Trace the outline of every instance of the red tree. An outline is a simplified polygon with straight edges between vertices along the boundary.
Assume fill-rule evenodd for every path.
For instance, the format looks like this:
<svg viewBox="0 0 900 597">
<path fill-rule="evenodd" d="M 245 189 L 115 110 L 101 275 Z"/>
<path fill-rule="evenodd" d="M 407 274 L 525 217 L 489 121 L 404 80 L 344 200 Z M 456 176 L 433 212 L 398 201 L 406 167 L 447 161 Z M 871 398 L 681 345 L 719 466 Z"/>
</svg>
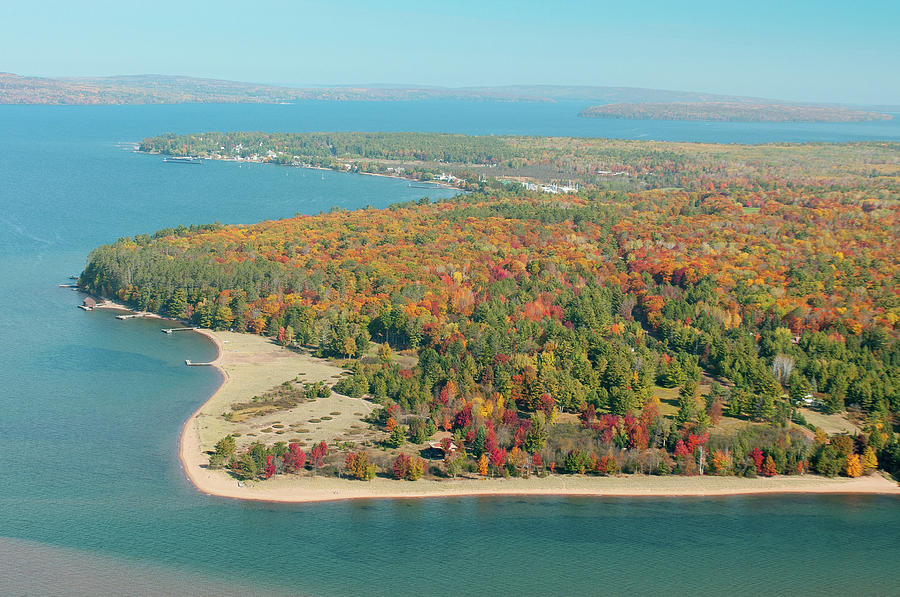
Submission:
<svg viewBox="0 0 900 597">
<path fill-rule="evenodd" d="M 758 474 L 762 473 L 764 458 L 763 452 L 758 448 L 756 448 L 750 452 L 749 455 L 753 460 Z"/>
<path fill-rule="evenodd" d="M 454 443 L 450 437 L 443 437 L 440 442 L 441 447 L 446 456 L 451 453 L 451 447 Z"/>
<path fill-rule="evenodd" d="M 306 460 L 306 454 L 302 449 L 300 445 L 296 443 L 291 443 L 289 446 L 289 451 L 284 454 L 283 457 L 284 462 L 287 468 L 294 471 L 298 471 L 304 467 Z"/>
<path fill-rule="evenodd" d="M 540 398 L 540 402 L 537 408 L 542 411 L 548 415 L 553 411 L 556 405 L 555 399 L 548 393 L 543 393 Z"/>
<path fill-rule="evenodd" d="M 498 468 L 504 465 L 506 461 L 507 455 L 507 451 L 503 448 L 496 448 L 490 452 L 490 460 L 493 465 Z"/>
<path fill-rule="evenodd" d="M 454 422 L 456 427 L 461 428 L 467 427 L 471 424 L 472 420 L 472 404 L 466 404 L 466 406 L 457 413 Z"/>
<path fill-rule="evenodd" d="M 312 448 L 310 454 L 310 461 L 314 469 L 322 468 L 324 458 L 328 452 L 328 448 L 326 442 L 323 440 Z"/>
<path fill-rule="evenodd" d="M 491 453 L 498 449 L 499 446 L 496 434 L 493 428 L 490 428 L 487 433 L 485 441 L 485 450 L 490 453 Z"/>
<path fill-rule="evenodd" d="M 265 476 L 265 480 L 270 478 L 276 473 L 276 468 L 274 462 L 274 455 L 270 454 L 266 456 Z"/>
<path fill-rule="evenodd" d="M 406 478 L 409 472 L 410 464 L 410 456 L 404 453 L 398 455 L 393 464 L 394 477 L 399 480 Z"/>
<path fill-rule="evenodd" d="M 592 427 L 592 424 L 596 416 L 596 409 L 592 404 L 588 404 L 584 409 L 581 414 L 581 418 L 584 428 L 589 429 Z"/>
</svg>

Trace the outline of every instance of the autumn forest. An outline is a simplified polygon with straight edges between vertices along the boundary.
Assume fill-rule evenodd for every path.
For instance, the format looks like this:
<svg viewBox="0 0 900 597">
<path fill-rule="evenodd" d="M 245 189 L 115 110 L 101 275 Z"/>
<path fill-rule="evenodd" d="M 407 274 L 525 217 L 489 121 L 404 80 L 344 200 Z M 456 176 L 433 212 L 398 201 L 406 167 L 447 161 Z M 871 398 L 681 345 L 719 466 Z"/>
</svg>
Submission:
<svg viewBox="0 0 900 597">
<path fill-rule="evenodd" d="M 266 335 L 283 345 L 303 347 L 343 363 L 353 372 L 334 384 L 333 391 L 379 403 L 370 421 L 392 446 L 417 446 L 390 462 L 379 461 L 378 445 L 314 446 L 309 455 L 297 444 L 253 445 L 245 453 L 224 437 L 213 458 L 241 478 L 266 478 L 323 465 L 330 448 L 338 473 L 365 480 L 379 470 L 398 477 L 477 475 L 583 474 L 784 475 L 803 473 L 856 476 L 879 469 L 900 473 L 900 380 L 898 224 L 900 208 L 900 145 L 879 143 L 746 146 L 581 139 L 409 134 L 325 133 L 316 134 L 206 133 L 145 139 L 143 149 L 172 155 L 255 156 L 265 161 L 430 177 L 452 171 L 465 192 L 447 201 L 398 204 L 386 209 L 342 210 L 244 226 L 190 225 L 120 240 L 93 250 L 78 284 L 91 292 L 201 326 Z M 551 194 L 525 190 L 520 181 L 576 180 L 579 192 Z M 855 425 L 855 434 L 829 433 L 803 414 L 843 417 Z M 442 440 L 441 457 L 422 461 L 417 450 L 435 437 Z"/>
</svg>

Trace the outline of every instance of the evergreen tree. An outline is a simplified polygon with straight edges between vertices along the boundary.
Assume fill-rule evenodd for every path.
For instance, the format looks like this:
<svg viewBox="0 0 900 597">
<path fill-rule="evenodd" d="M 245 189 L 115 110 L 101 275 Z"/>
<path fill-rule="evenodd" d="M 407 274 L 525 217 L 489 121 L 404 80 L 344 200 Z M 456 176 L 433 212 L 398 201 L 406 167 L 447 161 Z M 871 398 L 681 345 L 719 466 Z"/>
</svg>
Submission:
<svg viewBox="0 0 900 597">
<path fill-rule="evenodd" d="M 472 442 L 470 451 L 477 460 L 485 451 L 486 431 L 485 425 L 480 425 Z"/>
<path fill-rule="evenodd" d="M 174 293 L 172 297 L 168 302 L 166 306 L 166 311 L 169 316 L 176 319 L 185 319 L 187 316 L 188 303 L 186 290 L 183 288 L 179 288 Z"/>
</svg>

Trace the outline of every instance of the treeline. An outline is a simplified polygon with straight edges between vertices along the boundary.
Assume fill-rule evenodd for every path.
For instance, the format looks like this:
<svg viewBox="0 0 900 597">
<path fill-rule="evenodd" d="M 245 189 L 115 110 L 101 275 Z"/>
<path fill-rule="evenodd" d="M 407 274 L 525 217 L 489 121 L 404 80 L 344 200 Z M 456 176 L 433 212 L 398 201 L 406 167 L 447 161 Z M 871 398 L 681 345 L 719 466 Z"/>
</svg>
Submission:
<svg viewBox="0 0 900 597">
<path fill-rule="evenodd" d="M 392 415 L 386 420 L 390 435 L 382 442 L 384 448 L 400 448 L 391 452 L 342 446 L 335 450 L 322 441 L 305 450 L 303 442 L 277 442 L 270 446 L 257 441 L 240 448 L 232 435 L 220 440 L 210 458 L 211 468 L 225 468 L 242 480 L 265 480 L 277 475 L 329 475 L 367 481 L 378 475 L 411 482 L 424 478 L 447 478 L 481 476 L 520 477 L 568 474 L 611 476 L 621 474 L 764 477 L 815 473 L 830 477 L 843 476 L 854 478 L 875 472 L 879 468 L 900 475 L 900 445 L 895 436 L 883 444 L 886 434 L 875 431 L 855 436 L 817 432 L 813 440 L 800 431 L 757 426 L 743 428 L 737 433 L 694 433 L 677 430 L 660 434 L 665 422 L 651 401 L 638 416 L 593 415 L 589 408 L 582 415 L 580 424 L 548 422 L 541 411 L 522 419 L 504 415 L 506 420 L 482 413 L 452 423 L 453 436 L 444 435 L 438 448 L 425 447 L 424 441 L 435 432 L 427 430 L 421 418 L 412 418 L 410 427 L 397 424 Z"/>
</svg>

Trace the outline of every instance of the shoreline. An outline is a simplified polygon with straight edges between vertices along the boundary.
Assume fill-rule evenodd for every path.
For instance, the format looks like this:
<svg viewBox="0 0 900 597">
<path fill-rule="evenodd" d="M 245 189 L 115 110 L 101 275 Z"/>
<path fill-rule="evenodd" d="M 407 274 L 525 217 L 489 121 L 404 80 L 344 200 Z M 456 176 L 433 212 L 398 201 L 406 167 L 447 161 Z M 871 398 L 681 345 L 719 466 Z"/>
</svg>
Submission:
<svg viewBox="0 0 900 597">
<path fill-rule="evenodd" d="M 852 479 L 826 479 L 835 485 L 823 486 L 818 482 L 822 479 L 811 474 L 800 477 L 780 477 L 790 481 L 762 487 L 738 486 L 745 484 L 771 481 L 730 477 L 659 477 L 640 475 L 624 475 L 616 477 L 588 477 L 554 475 L 542 478 L 494 479 L 471 479 L 411 482 L 380 478 L 370 481 L 355 481 L 330 477 L 304 477 L 302 482 L 307 487 L 299 487 L 297 479 L 279 479 L 249 483 L 242 487 L 226 488 L 195 485 L 201 492 L 211 496 L 257 502 L 297 504 L 343 501 L 382 500 L 527 497 L 562 498 L 718 498 L 748 496 L 811 495 L 900 495 L 894 483 L 880 476 Z M 724 480 L 729 486 L 734 481 L 739 482 L 729 487 L 704 487 L 704 482 L 711 478 Z M 654 481 L 674 478 L 678 483 L 659 483 Z M 432 484 L 440 486 L 415 489 L 417 484 Z M 686 479 L 697 487 L 686 488 Z M 491 487 L 471 487 L 483 483 Z M 544 481 L 546 486 L 533 486 Z M 273 486 L 263 488 L 262 482 Z M 582 484 L 596 487 L 577 487 Z"/>
<path fill-rule="evenodd" d="M 457 186 L 443 182 L 439 182 L 424 180 L 393 174 L 352 171 L 331 168 L 309 164 L 279 164 L 263 160 L 238 159 L 223 157 L 200 157 L 199 159 L 204 160 L 230 162 L 241 164 L 253 164 L 258 165 L 281 166 L 314 170 L 326 172 L 364 175 L 388 178 L 423 184 L 433 184 L 435 189 L 446 189 L 453 190 L 464 193 L 468 192 Z M 142 151 L 138 149 L 134 151 L 150 156 L 181 157 L 152 151 Z"/>
<path fill-rule="evenodd" d="M 189 416 L 182 427 L 179 443 L 179 457 L 188 480 L 201 492 L 211 496 L 252 501 L 280 503 L 306 503 L 368 499 L 403 499 L 522 496 L 565 497 L 714 497 L 750 495 L 805 494 L 843 494 L 900 495 L 900 485 L 877 474 L 854 479 L 821 477 L 816 475 L 786 476 L 753 479 L 709 476 L 697 477 L 630 475 L 603 477 L 571 475 L 549 475 L 545 477 L 401 481 L 379 477 L 367 482 L 331 477 L 300 477 L 281 475 L 267 481 L 246 482 L 243 486 L 222 471 L 205 469 L 206 459 L 200 436 L 199 419 L 207 408 L 236 378 L 225 369 L 227 357 L 222 339 L 210 330 L 195 329 L 216 347 L 217 355 L 212 364 L 220 373 L 222 380 L 215 392 Z"/>
<path fill-rule="evenodd" d="M 113 310 L 124 311 L 135 317 L 149 319 L 165 319 L 165 317 L 155 313 L 147 311 L 138 311 L 118 302 L 107 299 L 100 298 L 96 305 L 92 309 Z M 83 292 L 96 299 L 98 297 L 94 297 L 89 292 L 81 288 L 76 288 L 81 292 Z"/>
<path fill-rule="evenodd" d="M 203 410 L 216 395 L 223 389 L 229 378 L 228 374 L 220 364 L 223 353 L 223 345 L 212 333 L 205 330 L 195 330 L 195 332 L 205 337 L 216 347 L 217 353 L 210 366 L 217 370 L 221 379 L 219 385 L 210 397 L 199 406 L 188 418 L 182 427 L 179 440 L 179 457 L 184 472 L 190 482 L 199 490 L 210 495 L 202 486 L 203 482 L 197 475 L 201 469 L 201 460 L 205 455 L 201 449 L 199 432 L 196 426 L 198 418 Z"/>
</svg>

